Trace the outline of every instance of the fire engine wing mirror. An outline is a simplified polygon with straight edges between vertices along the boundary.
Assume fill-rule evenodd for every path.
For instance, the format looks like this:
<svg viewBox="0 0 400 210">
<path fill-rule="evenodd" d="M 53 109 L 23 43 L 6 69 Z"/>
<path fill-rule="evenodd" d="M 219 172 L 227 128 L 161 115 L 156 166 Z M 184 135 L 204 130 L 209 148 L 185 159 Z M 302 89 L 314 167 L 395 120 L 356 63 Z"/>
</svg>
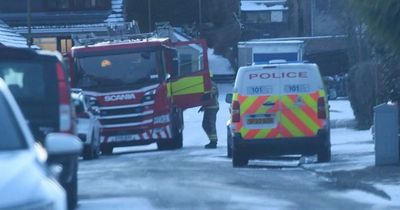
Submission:
<svg viewBox="0 0 400 210">
<path fill-rule="evenodd" d="M 232 93 L 228 93 L 225 98 L 225 102 L 231 104 L 233 99 L 233 94 Z"/>
</svg>

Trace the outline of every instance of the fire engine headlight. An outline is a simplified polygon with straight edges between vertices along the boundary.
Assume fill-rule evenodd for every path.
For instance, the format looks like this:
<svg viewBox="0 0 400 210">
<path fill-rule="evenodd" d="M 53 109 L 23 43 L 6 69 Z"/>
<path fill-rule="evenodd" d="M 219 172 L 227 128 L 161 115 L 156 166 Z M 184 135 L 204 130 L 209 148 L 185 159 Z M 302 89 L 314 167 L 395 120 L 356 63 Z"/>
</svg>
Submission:
<svg viewBox="0 0 400 210">
<path fill-rule="evenodd" d="M 154 97 L 156 93 L 156 89 L 152 89 L 154 90 L 147 91 L 144 95 L 142 101 L 143 102 L 153 101 L 154 99 Z"/>
<path fill-rule="evenodd" d="M 170 118 L 168 114 L 164 115 L 162 115 L 160 116 L 154 117 L 154 121 L 153 119 L 154 124 L 163 124 L 168 123 L 170 122 Z"/>
</svg>

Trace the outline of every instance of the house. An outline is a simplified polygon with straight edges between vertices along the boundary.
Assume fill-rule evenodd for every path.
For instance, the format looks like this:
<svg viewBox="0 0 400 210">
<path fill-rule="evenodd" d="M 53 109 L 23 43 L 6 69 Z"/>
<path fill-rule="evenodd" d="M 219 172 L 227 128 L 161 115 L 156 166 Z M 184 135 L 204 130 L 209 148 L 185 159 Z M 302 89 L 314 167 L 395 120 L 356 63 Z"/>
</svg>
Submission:
<svg viewBox="0 0 400 210">
<path fill-rule="evenodd" d="M 290 35 L 289 13 L 289 9 L 287 0 L 242 0 L 241 2 L 240 15 L 243 26 L 243 38 L 246 40 L 254 38 L 268 38 L 285 37 Z"/>
<path fill-rule="evenodd" d="M 2 21 L 0 19 L 0 47 L 4 46 L 5 47 L 27 48 L 29 47 L 27 41 L 27 39 L 22 36 L 15 31 Z"/>
<path fill-rule="evenodd" d="M 30 0 L 31 31 L 29 34 L 28 23 L 28 0 L 14 0 L 0 4 L 0 18 L 17 32 L 29 39 L 32 39 L 33 43 L 44 49 L 51 50 L 57 50 L 63 53 L 69 51 L 73 44 L 72 34 L 92 33 L 108 34 L 111 28 L 125 24 L 124 0 Z"/>
</svg>

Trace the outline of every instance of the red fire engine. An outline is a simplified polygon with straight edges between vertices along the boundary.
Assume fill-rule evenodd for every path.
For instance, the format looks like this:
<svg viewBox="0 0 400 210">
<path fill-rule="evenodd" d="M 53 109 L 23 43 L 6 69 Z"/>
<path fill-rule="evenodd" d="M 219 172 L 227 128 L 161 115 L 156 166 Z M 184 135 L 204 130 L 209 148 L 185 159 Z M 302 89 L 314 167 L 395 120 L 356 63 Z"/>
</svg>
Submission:
<svg viewBox="0 0 400 210">
<path fill-rule="evenodd" d="M 119 37 L 118 41 L 112 38 L 87 38 L 81 39 L 76 42 L 82 46 L 73 46 L 70 61 L 71 87 L 81 89 L 92 112 L 96 115 L 101 125 L 100 134 L 100 148 L 103 154 L 111 154 L 115 147 L 152 144 L 156 142 L 160 150 L 182 148 L 183 116 L 183 109 L 199 106 L 209 102 L 209 94 L 211 87 L 211 82 L 208 68 L 207 47 L 205 41 L 200 40 L 180 42 L 174 42 L 167 38 L 158 38 L 148 35 L 127 35 Z"/>
</svg>

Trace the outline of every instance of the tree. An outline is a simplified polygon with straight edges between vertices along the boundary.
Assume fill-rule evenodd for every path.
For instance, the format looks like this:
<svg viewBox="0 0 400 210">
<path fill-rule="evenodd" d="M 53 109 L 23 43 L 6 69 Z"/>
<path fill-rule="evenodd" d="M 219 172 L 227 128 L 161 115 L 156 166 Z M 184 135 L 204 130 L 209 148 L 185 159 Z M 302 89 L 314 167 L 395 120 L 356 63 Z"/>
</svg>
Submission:
<svg viewBox="0 0 400 210">
<path fill-rule="evenodd" d="M 400 101 L 400 26 L 397 21 L 400 19 L 400 1 L 396 0 L 352 0 L 350 11 L 354 11 L 358 19 L 352 17 L 348 25 L 349 37 L 351 41 L 354 65 L 349 74 L 350 82 L 350 87 L 349 94 L 354 113 L 358 122 L 359 128 L 367 128 L 372 124 L 373 112 L 372 107 L 377 104 L 389 101 Z"/>
<path fill-rule="evenodd" d="M 361 19 L 366 25 L 369 32 L 373 37 L 377 41 L 382 43 L 392 50 L 396 51 L 400 51 L 400 24 L 397 23 L 400 19 L 400 0 L 353 0 L 353 5 L 358 14 Z"/>
</svg>

